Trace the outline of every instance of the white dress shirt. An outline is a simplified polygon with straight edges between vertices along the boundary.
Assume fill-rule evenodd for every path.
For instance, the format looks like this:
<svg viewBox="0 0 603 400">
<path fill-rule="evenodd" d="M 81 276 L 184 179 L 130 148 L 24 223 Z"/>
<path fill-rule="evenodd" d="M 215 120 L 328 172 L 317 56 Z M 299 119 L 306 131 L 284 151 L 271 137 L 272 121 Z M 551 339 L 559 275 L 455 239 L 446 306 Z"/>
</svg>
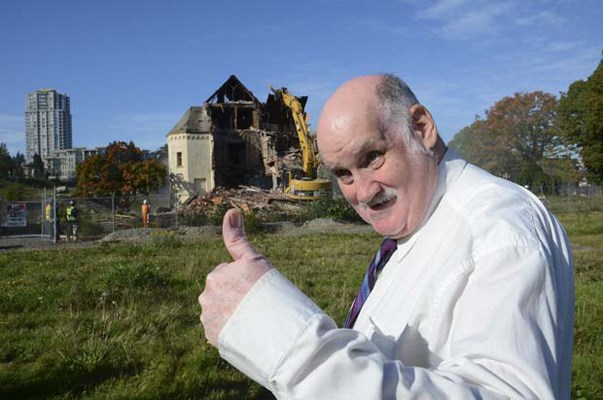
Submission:
<svg viewBox="0 0 603 400">
<path fill-rule="evenodd" d="M 471 399 L 525 398 L 562 399 L 570 397 L 574 296 L 572 257 L 566 234 L 559 223 L 534 195 L 517 185 L 496 177 L 466 162 L 449 150 L 440 165 L 437 191 L 422 225 L 413 235 L 398 241 L 398 248 L 381 273 L 356 322 L 354 329 L 338 329 L 334 321 L 276 269 L 267 273 L 253 286 L 224 327 L 219 337 L 219 350 L 222 357 L 244 373 L 270 390 L 280 399 Z"/>
</svg>

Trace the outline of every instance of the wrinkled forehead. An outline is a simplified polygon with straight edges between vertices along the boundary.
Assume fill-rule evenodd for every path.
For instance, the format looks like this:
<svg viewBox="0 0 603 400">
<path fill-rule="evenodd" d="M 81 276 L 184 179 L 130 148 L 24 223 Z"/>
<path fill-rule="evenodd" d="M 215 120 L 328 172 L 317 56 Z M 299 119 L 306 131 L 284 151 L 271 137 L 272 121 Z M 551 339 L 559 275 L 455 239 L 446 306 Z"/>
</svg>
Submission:
<svg viewBox="0 0 603 400">
<path fill-rule="evenodd" d="M 345 118 L 335 118 L 332 123 L 319 133 L 318 139 L 318 145 L 321 161 L 330 169 L 352 162 L 370 150 L 379 150 L 384 151 L 387 146 L 388 138 L 375 116 L 369 114 L 361 116 L 357 114 L 355 115 L 349 115 Z"/>
<path fill-rule="evenodd" d="M 372 136 L 368 134 L 362 135 L 352 135 L 349 139 L 343 140 L 339 137 L 326 141 L 320 154 L 321 160 L 326 167 L 331 170 L 353 163 L 371 150 L 385 150 L 388 144 L 376 136 Z"/>
<path fill-rule="evenodd" d="M 338 114 L 334 114 L 325 119 L 322 119 L 317 131 L 317 142 L 320 153 L 326 153 L 336 151 L 345 146 L 353 144 L 356 145 L 369 139 L 374 133 L 376 126 L 373 116 L 368 113 L 366 109 L 354 113 L 348 111 Z"/>
</svg>

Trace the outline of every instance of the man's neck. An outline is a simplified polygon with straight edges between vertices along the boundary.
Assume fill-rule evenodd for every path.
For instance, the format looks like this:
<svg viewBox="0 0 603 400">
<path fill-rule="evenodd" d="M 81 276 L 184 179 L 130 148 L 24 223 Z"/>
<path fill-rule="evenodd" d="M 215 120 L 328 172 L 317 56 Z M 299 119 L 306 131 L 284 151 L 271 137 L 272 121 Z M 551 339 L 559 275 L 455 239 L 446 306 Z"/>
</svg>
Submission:
<svg viewBox="0 0 603 400">
<path fill-rule="evenodd" d="M 437 140 L 432 150 L 435 155 L 437 159 L 437 163 L 439 164 L 442 160 L 447 150 L 447 148 L 445 144 L 439 136 L 438 136 Z"/>
</svg>

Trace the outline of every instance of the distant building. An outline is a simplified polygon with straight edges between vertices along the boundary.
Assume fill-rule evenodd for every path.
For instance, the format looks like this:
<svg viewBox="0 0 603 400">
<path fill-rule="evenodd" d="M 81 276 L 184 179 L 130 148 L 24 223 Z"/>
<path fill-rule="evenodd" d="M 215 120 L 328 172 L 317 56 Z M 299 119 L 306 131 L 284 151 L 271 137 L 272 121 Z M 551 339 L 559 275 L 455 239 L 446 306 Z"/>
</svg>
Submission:
<svg viewBox="0 0 603 400">
<path fill-rule="evenodd" d="M 72 148 L 72 122 L 70 110 L 70 98 L 65 94 L 61 94 L 53 89 L 41 89 L 27 95 L 25 115 L 26 153 L 25 155 L 27 163 L 31 163 L 35 154 L 39 154 L 45 163 L 51 151 L 52 151 Z"/>
<path fill-rule="evenodd" d="M 75 180 L 76 176 L 76 170 L 77 166 L 86 159 L 94 155 L 104 153 L 105 148 L 97 148 L 93 149 L 81 148 L 75 148 L 71 149 L 55 150 L 50 152 L 45 161 L 47 170 L 50 176 L 63 181 Z"/>
<path fill-rule="evenodd" d="M 167 136 L 171 192 L 176 203 L 183 203 L 192 196 L 212 191 L 216 187 L 235 187 L 241 185 L 252 185 L 272 187 L 277 177 L 282 177 L 282 170 L 292 153 L 299 152 L 299 142 L 296 129 L 289 110 L 270 93 L 265 104 L 261 102 L 232 74 L 201 106 L 190 107 Z M 304 106 L 308 98 L 300 97 L 301 102 Z"/>
</svg>

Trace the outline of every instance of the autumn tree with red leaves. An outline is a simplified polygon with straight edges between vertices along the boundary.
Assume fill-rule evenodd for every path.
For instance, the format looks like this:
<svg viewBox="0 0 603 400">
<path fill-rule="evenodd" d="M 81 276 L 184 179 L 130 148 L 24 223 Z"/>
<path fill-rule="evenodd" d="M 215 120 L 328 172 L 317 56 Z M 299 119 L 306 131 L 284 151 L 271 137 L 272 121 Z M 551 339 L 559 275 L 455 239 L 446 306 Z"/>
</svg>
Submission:
<svg viewBox="0 0 603 400">
<path fill-rule="evenodd" d="M 448 145 L 457 150 L 469 161 L 495 174 L 544 193 L 555 191 L 556 186 L 562 182 L 575 184 L 579 179 L 580 175 L 571 151 L 555 124 L 558 102 L 556 96 L 540 91 L 528 93 L 517 93 L 510 97 L 505 97 L 494 104 L 485 114 L 485 118 L 477 117 L 473 124 L 463 128 Z"/>
<path fill-rule="evenodd" d="M 131 142 L 115 141 L 108 146 L 105 153 L 92 156 L 77 166 L 77 193 L 83 197 L 102 196 L 109 196 L 114 195 L 122 200 L 124 205 L 129 205 L 130 198 L 138 194 L 147 194 L 153 190 L 158 188 L 164 184 L 167 173 L 165 166 L 156 159 L 144 159 L 142 151 Z"/>
</svg>

